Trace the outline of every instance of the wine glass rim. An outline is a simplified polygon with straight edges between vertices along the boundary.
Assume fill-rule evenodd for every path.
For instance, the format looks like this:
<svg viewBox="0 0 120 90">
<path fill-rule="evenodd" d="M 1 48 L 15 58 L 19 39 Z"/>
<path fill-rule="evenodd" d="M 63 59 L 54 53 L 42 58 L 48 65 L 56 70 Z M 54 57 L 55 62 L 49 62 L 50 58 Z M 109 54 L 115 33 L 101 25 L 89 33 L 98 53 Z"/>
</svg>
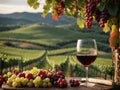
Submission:
<svg viewBox="0 0 120 90">
<path fill-rule="evenodd" d="M 78 41 L 86 40 L 90 40 L 97 41 L 94 39 L 78 39 Z"/>
</svg>

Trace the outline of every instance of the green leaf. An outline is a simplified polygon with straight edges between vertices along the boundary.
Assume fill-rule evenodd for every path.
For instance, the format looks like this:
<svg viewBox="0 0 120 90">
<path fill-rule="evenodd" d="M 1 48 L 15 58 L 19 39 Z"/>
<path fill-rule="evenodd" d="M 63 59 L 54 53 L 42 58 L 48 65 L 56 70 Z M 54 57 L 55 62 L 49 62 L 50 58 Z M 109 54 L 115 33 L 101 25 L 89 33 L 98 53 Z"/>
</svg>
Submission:
<svg viewBox="0 0 120 90">
<path fill-rule="evenodd" d="M 44 8 L 43 14 L 42 12 L 42 17 L 45 17 L 48 13 L 50 9 L 50 4 L 46 3 L 48 4 L 44 5 L 43 10 Z"/>
<path fill-rule="evenodd" d="M 66 6 L 70 6 L 70 5 L 73 0 L 65 0 L 65 4 Z"/>
<path fill-rule="evenodd" d="M 27 0 L 27 3 L 30 5 L 28 6 L 35 8 L 33 9 L 37 9 L 39 6 L 38 0 Z"/>
<path fill-rule="evenodd" d="M 106 24 L 105 22 L 105 25 L 103 29 L 103 30 L 105 33 L 109 31 L 110 31 L 110 29 L 107 22 Z"/>
<path fill-rule="evenodd" d="M 117 26 L 116 25 L 112 25 L 111 28 L 112 31 L 110 32 L 115 32 L 113 31 L 117 30 Z"/>
<path fill-rule="evenodd" d="M 34 2 L 33 8 L 35 9 L 39 8 L 39 3 L 37 1 L 35 4 Z"/>
<path fill-rule="evenodd" d="M 67 16 L 71 16 L 72 15 L 69 9 L 67 8 L 65 8 L 65 12 Z"/>
<path fill-rule="evenodd" d="M 77 18 L 77 23 L 80 28 L 84 28 L 85 26 L 85 21 L 81 18 Z"/>
<path fill-rule="evenodd" d="M 108 4 L 109 0 L 101 0 L 101 2 L 97 5 L 99 10 L 102 11 L 105 9 Z"/>
<path fill-rule="evenodd" d="M 84 7 L 85 5 L 85 1 L 83 0 L 78 0 L 78 6 L 80 7 Z"/>
<path fill-rule="evenodd" d="M 37 3 L 37 0 L 27 0 L 27 3 L 30 4 L 28 5 L 32 7 L 33 6 L 36 1 Z"/>
<path fill-rule="evenodd" d="M 98 5 L 98 9 L 101 11 L 103 11 L 106 5 L 106 3 L 102 2 Z"/>
<path fill-rule="evenodd" d="M 108 9 L 109 14 L 113 16 L 116 16 L 119 9 L 119 5 L 111 5 L 113 6 L 109 5 L 108 5 L 107 9 Z"/>
</svg>

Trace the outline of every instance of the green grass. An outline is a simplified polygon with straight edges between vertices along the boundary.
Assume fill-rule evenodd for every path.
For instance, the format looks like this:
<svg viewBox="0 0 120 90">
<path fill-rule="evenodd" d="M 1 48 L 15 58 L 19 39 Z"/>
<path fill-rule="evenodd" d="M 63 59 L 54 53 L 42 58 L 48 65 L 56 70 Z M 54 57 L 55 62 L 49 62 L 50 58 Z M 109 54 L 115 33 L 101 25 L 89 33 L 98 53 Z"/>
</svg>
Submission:
<svg viewBox="0 0 120 90">
<path fill-rule="evenodd" d="M 23 58 L 24 60 L 28 60 L 37 58 L 41 56 L 45 51 L 46 50 L 32 50 L 22 49 L 16 48 L 5 46 L 0 46 L 0 53 L 4 53 L 8 55 L 9 57 L 19 59 Z"/>
<path fill-rule="evenodd" d="M 68 54 L 69 55 L 71 53 L 75 52 L 75 48 L 63 48 L 61 49 L 49 50 L 48 51 L 48 55 L 56 55 L 59 54 L 57 55 L 62 54 Z"/>
<path fill-rule="evenodd" d="M 95 26 L 97 27 L 92 29 L 94 30 L 80 30 L 77 26 L 76 28 L 76 32 L 73 28 L 71 29 L 70 27 L 76 27 L 73 25 L 69 26 L 69 27 L 70 28 L 60 27 L 56 27 L 43 25 L 37 24 L 32 24 L 34 25 L 25 26 L 18 29 L 11 30 L 9 31 L 5 31 L 0 33 L 0 39 L 14 40 L 18 40 L 30 42 L 40 44 L 44 44 L 50 46 L 55 46 L 59 43 L 61 43 L 71 41 L 75 41 L 68 44 L 74 44 L 72 43 L 76 44 L 76 40 L 82 38 L 93 38 L 97 40 L 97 42 L 101 42 L 97 44 L 105 43 L 104 47 L 108 46 L 109 48 L 107 40 L 108 39 L 108 35 L 104 34 L 101 34 L 102 31 L 100 31 L 98 26 Z M 98 28 L 98 30 L 95 29 Z M 95 32 L 90 32 L 93 31 Z M 86 32 L 83 32 L 84 31 Z"/>
<path fill-rule="evenodd" d="M 70 64 L 74 65 L 78 64 L 82 64 L 76 59 L 76 56 L 70 56 L 68 57 L 69 59 Z"/>
<path fill-rule="evenodd" d="M 60 64 L 65 62 L 67 58 L 67 56 L 61 55 L 59 56 L 48 56 L 48 63 L 49 61 L 50 65 L 54 66 L 52 65 L 60 65 Z"/>
<path fill-rule="evenodd" d="M 98 57 L 93 64 L 94 65 L 99 65 L 97 64 L 102 65 L 112 65 L 112 59 L 100 58 Z"/>
<path fill-rule="evenodd" d="M 68 30 L 66 30 L 62 28 L 58 28 L 50 26 L 43 26 L 36 24 L 34 25 L 28 26 L 26 27 L 22 27 L 22 28 L 9 31 L 3 32 L 0 33 L 0 38 L 3 39 L 18 40 L 27 41 L 37 43 L 51 45 L 55 46 L 56 44 L 56 43 L 65 41 L 66 40 L 70 38 L 72 34 L 73 38 L 77 34 L 78 37 L 78 34 L 75 32 Z M 52 39 L 51 40 L 51 41 L 48 40 Z"/>
</svg>

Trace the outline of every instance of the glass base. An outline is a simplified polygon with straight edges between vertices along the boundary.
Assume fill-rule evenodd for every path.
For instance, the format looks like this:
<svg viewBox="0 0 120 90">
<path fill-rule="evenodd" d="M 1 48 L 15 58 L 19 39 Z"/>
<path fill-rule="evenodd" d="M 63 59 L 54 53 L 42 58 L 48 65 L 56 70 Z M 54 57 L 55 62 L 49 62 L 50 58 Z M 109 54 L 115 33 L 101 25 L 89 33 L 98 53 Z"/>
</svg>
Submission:
<svg viewBox="0 0 120 90">
<path fill-rule="evenodd" d="M 79 85 L 82 85 L 87 87 L 91 87 L 95 86 L 95 83 L 85 82 L 84 82 Z"/>
</svg>

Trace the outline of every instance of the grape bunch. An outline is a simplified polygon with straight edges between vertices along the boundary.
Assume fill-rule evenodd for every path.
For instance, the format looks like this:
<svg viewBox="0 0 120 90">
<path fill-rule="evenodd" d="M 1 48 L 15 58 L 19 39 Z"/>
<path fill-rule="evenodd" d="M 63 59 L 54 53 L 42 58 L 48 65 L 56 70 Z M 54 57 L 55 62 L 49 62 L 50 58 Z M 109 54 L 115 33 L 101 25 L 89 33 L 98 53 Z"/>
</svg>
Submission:
<svg viewBox="0 0 120 90">
<path fill-rule="evenodd" d="M 56 12 L 52 15 L 52 16 L 54 20 L 58 20 L 60 16 L 64 14 L 65 4 L 63 0 L 58 0 L 59 4 L 57 4 L 54 8 Z"/>
<path fill-rule="evenodd" d="M 67 85 L 67 80 L 66 80 L 64 75 L 62 71 L 55 72 L 49 71 L 42 69 L 32 68 L 34 69 L 32 69 L 28 71 L 19 72 L 16 70 L 11 71 L 13 72 L 8 72 L 6 75 L 5 73 L 3 78 L 3 76 L 0 76 L 0 87 L 4 82 L 9 86 L 12 87 L 16 88 L 23 87 L 31 87 L 29 88 L 33 87 L 37 88 L 41 87 L 43 88 L 56 87 L 63 88 L 67 87 L 68 83 Z M 4 78 L 8 78 L 6 80 L 6 83 L 4 79 Z"/>
<path fill-rule="evenodd" d="M 92 27 L 93 15 L 95 19 L 98 23 L 99 22 L 100 27 L 102 27 L 103 29 L 105 22 L 106 24 L 109 18 L 109 14 L 106 9 L 105 7 L 103 11 L 100 11 L 97 7 L 97 6 L 100 2 L 102 0 L 90 0 L 87 4 L 85 8 L 86 9 L 85 12 L 86 28 L 89 29 Z"/>
<path fill-rule="evenodd" d="M 63 15 L 64 11 L 65 5 L 63 1 L 64 0 L 59 0 L 59 3 L 55 8 L 56 11 L 59 16 L 62 15 Z"/>
<path fill-rule="evenodd" d="M 66 80 L 64 75 L 63 72 L 59 71 L 59 72 L 48 74 L 48 78 L 49 77 L 51 82 L 54 87 L 64 88 L 67 87 L 67 80 Z"/>
<path fill-rule="evenodd" d="M 59 71 L 55 72 L 49 71 L 42 69 L 32 68 L 34 69 L 27 71 L 19 72 L 16 70 L 11 71 L 13 72 L 7 72 L 9 73 L 2 75 L 4 76 L 0 76 L 0 85 L 1 87 L 3 83 L 5 83 L 9 86 L 15 88 L 29 87 L 30 88 L 34 87 L 37 88 L 48 88 L 52 87 L 63 88 L 67 88 L 69 84 L 72 87 L 78 87 L 80 84 L 79 80 L 77 80 L 71 79 L 68 83 L 67 80 L 64 75 L 62 71 Z"/>
<path fill-rule="evenodd" d="M 95 15 L 95 19 L 99 24 L 100 19 L 100 15 L 101 13 L 98 8 L 97 10 L 96 8 L 95 12 L 94 17 Z"/>
<path fill-rule="evenodd" d="M 37 87 L 35 88 L 41 87 L 45 88 L 48 87 L 52 87 L 52 83 L 50 82 L 50 78 L 47 77 L 47 72 L 44 70 L 37 70 L 39 71 L 35 74 L 34 75 L 34 70 L 33 69 L 30 71 L 28 71 L 24 72 L 26 71 L 20 72 L 17 74 L 15 72 L 11 73 L 10 72 L 8 73 L 7 74 L 8 79 L 6 83 L 7 85 L 15 88 L 22 87 Z"/>
<path fill-rule="evenodd" d="M 37 76 L 39 76 L 43 79 L 45 79 L 47 76 L 47 72 L 44 70 L 40 70 L 37 74 Z"/>
<path fill-rule="evenodd" d="M 105 10 L 101 12 L 100 17 L 100 23 L 99 21 L 100 27 L 104 27 L 104 24 L 108 22 L 107 21 L 109 18 L 109 13 Z"/>
<path fill-rule="evenodd" d="M 79 80 L 71 79 L 69 82 L 71 87 L 78 87 L 80 84 Z"/>
<path fill-rule="evenodd" d="M 5 81 L 5 78 L 1 75 L 0 76 L 0 88 Z"/>
<path fill-rule="evenodd" d="M 90 0 L 90 2 L 86 5 L 85 10 L 86 15 L 85 13 L 86 26 L 87 29 L 90 29 L 92 25 L 93 16 L 92 16 L 96 8 L 96 0 Z"/>
<path fill-rule="evenodd" d="M 54 86 L 57 87 L 62 88 L 66 88 L 68 86 L 67 81 L 65 78 L 60 78 L 56 81 L 54 81 Z"/>
</svg>

